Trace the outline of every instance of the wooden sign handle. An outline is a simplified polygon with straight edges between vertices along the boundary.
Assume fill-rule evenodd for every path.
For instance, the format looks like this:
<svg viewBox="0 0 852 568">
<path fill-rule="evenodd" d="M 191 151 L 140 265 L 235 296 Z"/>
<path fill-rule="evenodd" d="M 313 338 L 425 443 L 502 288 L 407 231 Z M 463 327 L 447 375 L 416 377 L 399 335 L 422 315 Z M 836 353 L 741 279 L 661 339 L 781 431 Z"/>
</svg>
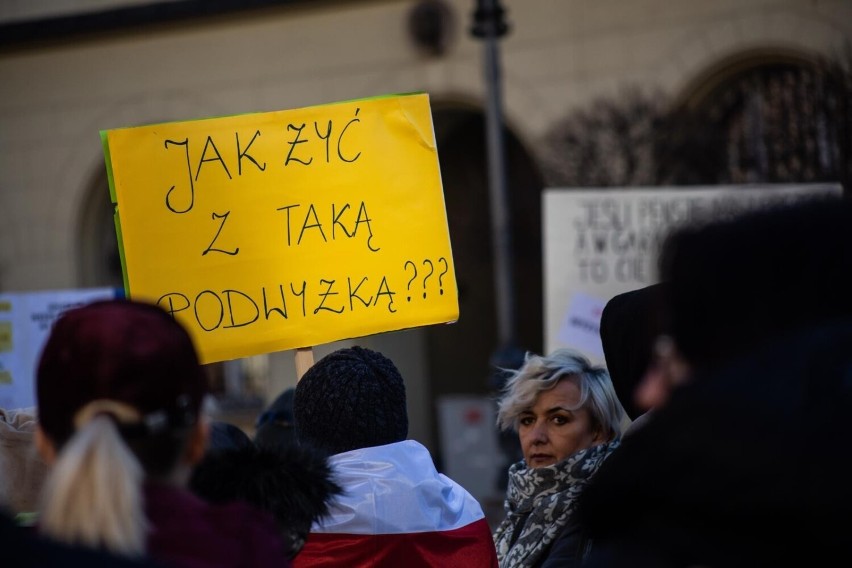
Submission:
<svg viewBox="0 0 852 568">
<path fill-rule="evenodd" d="M 304 348 L 297 348 L 295 352 L 295 359 L 297 383 L 307 371 L 314 363 L 314 357 L 312 347 L 308 347 Z"/>
</svg>

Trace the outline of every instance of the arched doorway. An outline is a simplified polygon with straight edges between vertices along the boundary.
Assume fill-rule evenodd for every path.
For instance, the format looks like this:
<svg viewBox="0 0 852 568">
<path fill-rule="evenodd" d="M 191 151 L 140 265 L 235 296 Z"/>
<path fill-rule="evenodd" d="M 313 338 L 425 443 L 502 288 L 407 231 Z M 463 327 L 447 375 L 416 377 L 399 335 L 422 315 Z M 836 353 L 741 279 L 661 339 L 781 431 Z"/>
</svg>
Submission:
<svg viewBox="0 0 852 568">
<path fill-rule="evenodd" d="M 445 326 L 431 326 L 426 330 L 430 385 L 433 400 L 448 394 L 484 394 L 489 392 L 493 370 L 490 362 L 497 345 L 497 327 L 490 219 L 484 115 L 480 109 L 471 106 L 434 104 L 432 109 L 459 293 L 460 317 L 456 324 Z M 541 214 L 542 178 L 534 161 L 518 139 L 508 128 L 504 134 L 514 261 L 516 333 L 521 348 L 540 352 L 543 344 Z"/>
<path fill-rule="evenodd" d="M 93 176 L 92 182 L 82 201 L 79 216 L 77 239 L 77 249 L 79 253 L 79 269 L 78 282 L 81 287 L 97 287 L 106 286 L 123 289 L 122 269 L 113 217 L 113 207 L 111 202 L 107 178 L 105 172 L 100 172 Z"/>
<path fill-rule="evenodd" d="M 840 182 L 848 189 L 852 176 L 850 133 L 852 129 L 852 54 L 826 59 L 785 50 L 758 49 L 737 54 L 721 61 L 694 79 L 681 96 L 662 145 L 656 151 L 664 181 L 714 183 L 722 184 Z"/>
</svg>

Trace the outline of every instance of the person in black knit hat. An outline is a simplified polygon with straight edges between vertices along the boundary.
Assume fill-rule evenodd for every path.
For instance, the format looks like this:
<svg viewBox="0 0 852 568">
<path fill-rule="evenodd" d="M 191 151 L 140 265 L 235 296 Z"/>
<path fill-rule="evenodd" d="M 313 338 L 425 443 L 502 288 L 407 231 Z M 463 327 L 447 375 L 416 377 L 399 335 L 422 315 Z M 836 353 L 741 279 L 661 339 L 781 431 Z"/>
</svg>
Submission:
<svg viewBox="0 0 852 568">
<path fill-rule="evenodd" d="M 423 566 L 494 568 L 498 565 L 490 530 L 479 503 L 462 487 L 436 470 L 429 451 L 417 441 L 409 440 L 405 385 L 397 368 L 391 360 L 376 351 L 356 346 L 335 351 L 320 360 L 306 372 L 297 385 L 293 403 L 296 436 L 299 444 L 328 453 L 335 481 L 345 490 L 330 506 L 330 515 L 314 523 L 304 548 L 294 560 L 294 566 L 406 567 Z"/>
<path fill-rule="evenodd" d="M 336 454 L 356 449 L 389 444 L 405 440 L 408 435 L 408 422 L 405 387 L 402 377 L 393 362 L 380 353 L 356 346 L 331 353 L 307 371 L 300 381 L 294 397 L 294 412 L 298 439 L 330 454 Z"/>
</svg>

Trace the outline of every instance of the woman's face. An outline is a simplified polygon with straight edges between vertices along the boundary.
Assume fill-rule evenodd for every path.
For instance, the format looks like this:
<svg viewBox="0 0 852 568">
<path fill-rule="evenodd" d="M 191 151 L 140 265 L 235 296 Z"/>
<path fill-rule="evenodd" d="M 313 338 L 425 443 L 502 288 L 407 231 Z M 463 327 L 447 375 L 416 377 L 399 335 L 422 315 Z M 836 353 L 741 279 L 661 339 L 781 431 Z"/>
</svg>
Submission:
<svg viewBox="0 0 852 568">
<path fill-rule="evenodd" d="M 554 388 L 540 393 L 533 406 L 520 414 L 518 428 L 521 446 L 527 466 L 533 468 L 548 466 L 556 463 L 578 451 L 604 442 L 604 434 L 599 430 L 594 430 L 589 409 L 568 410 L 579 402 L 580 393 L 579 388 L 572 379 L 566 378 L 559 381 Z"/>
</svg>

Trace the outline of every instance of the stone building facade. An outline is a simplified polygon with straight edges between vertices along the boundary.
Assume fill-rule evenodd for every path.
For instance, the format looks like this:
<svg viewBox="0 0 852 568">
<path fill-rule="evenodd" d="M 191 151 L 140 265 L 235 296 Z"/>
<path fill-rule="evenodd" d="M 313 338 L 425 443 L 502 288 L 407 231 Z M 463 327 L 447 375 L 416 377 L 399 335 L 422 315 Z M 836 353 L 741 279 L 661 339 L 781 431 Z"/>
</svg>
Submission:
<svg viewBox="0 0 852 568">
<path fill-rule="evenodd" d="M 457 324 L 352 340 L 383 351 L 396 360 L 408 382 L 413 436 L 437 451 L 436 403 L 441 397 L 459 394 L 488 395 L 495 336 L 493 269 L 489 239 L 487 172 L 483 111 L 487 94 L 483 71 L 483 44 L 469 33 L 475 0 L 445 0 L 439 48 L 427 50 L 413 41 L 411 17 L 419 2 L 412 0 L 286 1 L 250 2 L 251 8 L 234 9 L 239 2 L 207 2 L 221 10 L 203 9 L 204 2 L 173 1 L 166 17 L 158 17 L 144 1 L 44 1 L 0 3 L 0 291 L 27 291 L 120 283 L 99 133 L 101 129 L 212 116 L 285 109 L 390 93 L 425 91 L 430 93 L 459 283 L 461 318 Z M 540 197 L 546 178 L 542 157 L 548 130 L 573 110 L 631 87 L 665 93 L 670 105 L 687 105 L 741 71 L 784 62 L 810 62 L 837 52 L 852 40 L 852 1 L 837 0 L 503 0 L 510 31 L 500 42 L 508 172 L 515 237 L 518 335 L 523 349 L 542 349 Z M 236 372 L 256 374 L 266 401 L 295 381 L 291 353 L 281 353 L 243 364 Z M 317 346 L 317 358 L 337 346 Z"/>
</svg>

